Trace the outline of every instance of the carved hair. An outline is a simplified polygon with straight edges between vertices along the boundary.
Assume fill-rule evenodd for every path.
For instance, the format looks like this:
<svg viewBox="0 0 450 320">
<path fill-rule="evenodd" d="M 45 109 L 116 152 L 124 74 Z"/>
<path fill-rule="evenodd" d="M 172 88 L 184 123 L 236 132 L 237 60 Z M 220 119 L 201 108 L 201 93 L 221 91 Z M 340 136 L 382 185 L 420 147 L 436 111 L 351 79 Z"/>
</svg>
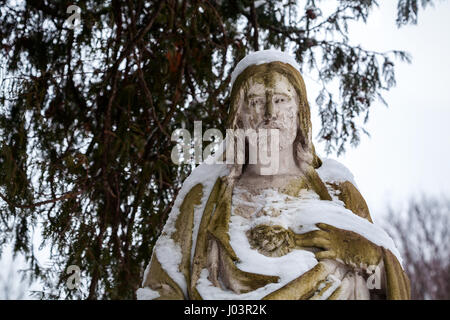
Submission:
<svg viewBox="0 0 450 320">
<path fill-rule="evenodd" d="M 258 65 L 252 65 L 246 68 L 237 78 L 233 85 L 231 93 L 230 110 L 227 125 L 228 128 L 235 130 L 241 128 L 242 124 L 240 119 L 243 104 L 246 103 L 246 92 L 251 78 L 256 78 L 269 85 L 274 79 L 274 73 L 277 73 L 287 78 L 288 80 L 295 89 L 298 99 L 298 124 L 297 135 L 294 144 L 294 158 L 298 166 L 302 168 L 317 168 L 321 166 L 321 161 L 316 154 L 312 141 L 312 135 L 310 109 L 307 98 L 306 89 L 303 79 L 298 70 L 288 64 L 277 61 Z M 233 180 L 241 175 L 243 166 L 234 164 L 229 177 Z"/>
</svg>

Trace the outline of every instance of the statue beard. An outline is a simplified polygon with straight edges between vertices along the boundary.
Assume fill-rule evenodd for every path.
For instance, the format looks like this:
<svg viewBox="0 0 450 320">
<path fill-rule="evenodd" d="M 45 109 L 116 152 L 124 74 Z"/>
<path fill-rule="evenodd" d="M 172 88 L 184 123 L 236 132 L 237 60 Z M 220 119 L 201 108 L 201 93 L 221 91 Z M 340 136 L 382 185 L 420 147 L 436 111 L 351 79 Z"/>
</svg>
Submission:
<svg viewBox="0 0 450 320">
<path fill-rule="evenodd" d="M 297 135 L 300 134 L 300 130 L 297 130 L 297 128 L 290 126 L 286 126 L 286 124 L 281 121 L 277 120 L 266 120 L 257 125 L 257 130 L 262 129 L 266 129 L 268 137 L 268 146 L 271 142 L 271 134 L 270 129 L 275 129 L 279 130 L 279 149 L 280 151 L 288 148 L 293 145 L 296 140 L 298 139 Z"/>
</svg>

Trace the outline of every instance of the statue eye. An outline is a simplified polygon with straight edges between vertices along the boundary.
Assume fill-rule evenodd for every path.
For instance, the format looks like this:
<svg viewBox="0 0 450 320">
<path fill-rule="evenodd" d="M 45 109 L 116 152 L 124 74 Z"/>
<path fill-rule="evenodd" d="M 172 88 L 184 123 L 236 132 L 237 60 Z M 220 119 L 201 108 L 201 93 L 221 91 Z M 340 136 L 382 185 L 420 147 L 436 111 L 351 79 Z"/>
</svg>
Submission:
<svg viewBox="0 0 450 320">
<path fill-rule="evenodd" d="M 262 105 L 264 102 L 262 98 L 254 98 L 250 99 L 250 105 L 254 107 L 260 105 Z"/>
<path fill-rule="evenodd" d="M 284 103 L 290 100 L 286 97 L 281 95 L 282 96 L 276 96 L 274 99 L 274 103 Z"/>
</svg>

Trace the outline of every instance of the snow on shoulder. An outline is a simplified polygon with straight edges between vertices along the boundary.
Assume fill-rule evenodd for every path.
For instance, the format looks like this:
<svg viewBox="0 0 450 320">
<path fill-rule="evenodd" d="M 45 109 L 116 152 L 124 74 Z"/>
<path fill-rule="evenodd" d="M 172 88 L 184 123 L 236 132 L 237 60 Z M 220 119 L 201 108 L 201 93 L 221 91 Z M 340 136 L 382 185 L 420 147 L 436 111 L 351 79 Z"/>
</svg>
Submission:
<svg viewBox="0 0 450 320">
<path fill-rule="evenodd" d="M 231 87 L 233 86 L 234 82 L 239 75 L 241 73 L 248 67 L 251 65 L 257 65 L 277 61 L 289 64 L 296 69 L 300 71 L 300 66 L 292 56 L 282 51 L 277 50 L 273 49 L 268 49 L 254 52 L 249 54 L 240 61 L 237 65 L 232 74 L 231 79 Z"/>
<path fill-rule="evenodd" d="M 322 158 L 322 166 L 316 170 L 320 177 L 324 182 L 333 183 L 341 183 L 347 181 L 351 182 L 357 189 L 356 183 L 353 175 L 349 169 L 339 162 L 335 160 L 326 158 Z"/>
<path fill-rule="evenodd" d="M 180 213 L 180 207 L 185 197 L 194 186 L 201 183 L 203 187 L 203 194 L 199 205 L 195 206 L 194 211 L 193 242 L 192 248 L 196 247 L 196 239 L 202 214 L 208 198 L 215 183 L 218 178 L 226 175 L 230 172 L 225 164 L 221 164 L 215 163 L 215 158 L 207 158 L 205 162 L 196 167 L 184 182 L 178 194 L 162 232 L 155 245 L 154 251 L 162 267 L 167 273 L 180 287 L 187 297 L 187 284 L 183 274 L 180 272 L 179 268 L 182 258 L 181 246 L 173 240 L 172 235 L 176 230 L 175 225 L 177 219 Z M 142 299 L 146 299 L 150 297 L 156 297 L 154 292 L 140 290 L 139 294 Z M 147 277 L 151 261 L 144 272 L 144 282 Z M 191 255 L 191 261 L 193 257 L 193 249 Z"/>
</svg>

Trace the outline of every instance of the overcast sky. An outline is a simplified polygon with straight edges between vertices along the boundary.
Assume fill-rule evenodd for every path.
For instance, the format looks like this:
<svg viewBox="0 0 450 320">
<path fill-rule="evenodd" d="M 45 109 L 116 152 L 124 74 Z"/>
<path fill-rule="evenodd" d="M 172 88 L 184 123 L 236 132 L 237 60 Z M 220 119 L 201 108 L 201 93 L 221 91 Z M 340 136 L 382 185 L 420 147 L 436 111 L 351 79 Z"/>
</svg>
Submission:
<svg viewBox="0 0 450 320">
<path fill-rule="evenodd" d="M 379 51 L 397 49 L 409 52 L 413 62 L 409 64 L 398 61 L 395 65 L 397 85 L 384 95 L 388 108 L 379 102 L 372 106 L 367 128 L 372 137 L 363 136 L 359 148 L 348 148 L 347 153 L 337 159 L 349 168 L 354 175 L 359 188 L 368 203 L 375 221 L 383 216 L 388 202 L 400 207 L 409 197 L 424 194 L 441 195 L 450 193 L 450 94 L 449 86 L 450 58 L 450 2 L 436 1 L 435 6 L 419 12 L 419 24 L 397 29 L 395 24 L 396 12 L 396 1 L 380 1 L 380 7 L 372 12 L 366 26 L 360 23 L 350 29 L 350 37 L 352 44 L 360 43 L 364 48 Z M 314 99 L 317 94 L 317 87 L 312 80 L 305 77 L 309 98 L 314 107 Z M 313 117 L 313 131 L 316 137 L 320 129 L 320 121 L 315 107 L 312 111 Z M 315 142 L 317 149 L 323 154 L 323 145 Z"/>
</svg>

